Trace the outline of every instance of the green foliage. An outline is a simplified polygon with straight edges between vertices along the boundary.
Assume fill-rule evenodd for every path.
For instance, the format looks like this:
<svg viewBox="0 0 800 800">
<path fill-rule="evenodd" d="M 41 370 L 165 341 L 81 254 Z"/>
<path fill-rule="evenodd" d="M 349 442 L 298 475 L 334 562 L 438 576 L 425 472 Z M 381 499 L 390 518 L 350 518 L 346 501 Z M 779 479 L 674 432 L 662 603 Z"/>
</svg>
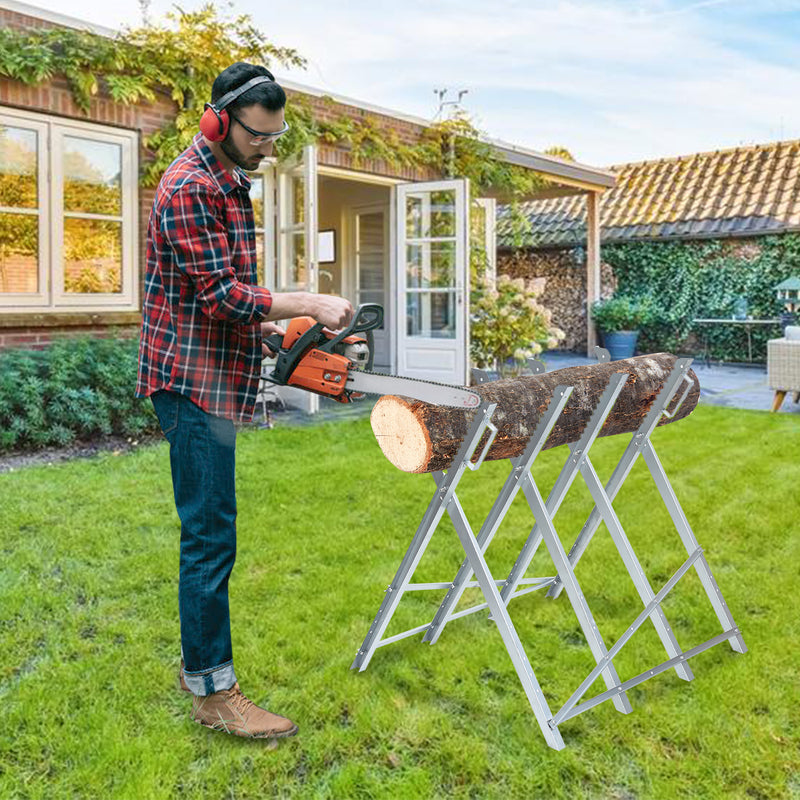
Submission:
<svg viewBox="0 0 800 800">
<path fill-rule="evenodd" d="M 618 292 L 635 297 L 651 296 L 653 300 L 653 317 L 641 329 L 638 348 L 643 352 L 665 351 L 681 352 L 689 334 L 694 332 L 707 341 L 711 357 L 727 361 L 745 361 L 748 356 L 746 333 L 741 325 L 699 325 L 692 323 L 695 318 L 732 318 L 736 299 L 741 294 L 748 298 L 748 314 L 755 319 L 776 318 L 781 309 L 772 288 L 787 277 L 800 275 L 800 235 L 791 233 L 760 238 L 758 244 L 739 245 L 720 241 L 627 243 L 603 246 L 603 258 L 613 269 L 618 282 Z M 752 326 L 753 360 L 766 360 L 766 341 L 781 335 L 778 326 Z"/>
<path fill-rule="evenodd" d="M 639 330 L 652 318 L 651 301 L 649 297 L 633 298 L 628 296 L 617 294 L 613 298 L 593 303 L 591 313 L 594 321 L 599 330 L 609 333 L 620 331 L 630 331 Z"/>
<path fill-rule="evenodd" d="M 138 400 L 133 396 L 137 369 L 138 343 L 136 339 L 85 339 L 59 340 L 42 351 L 15 349 L 0 352 L 0 451 L 19 448 L 35 449 L 47 446 L 64 446 L 75 440 L 111 435 L 136 436 L 158 430 L 156 418 L 149 403 Z"/>
<path fill-rule="evenodd" d="M 544 281 L 538 278 L 527 282 L 522 279 L 512 280 L 508 275 L 501 275 L 493 282 L 487 258 L 485 235 L 485 209 L 479 204 L 473 202 L 470 217 L 471 226 L 470 237 L 470 352 L 472 364 L 480 368 L 498 369 L 501 374 L 516 374 L 525 368 L 527 359 L 555 346 L 567 335 L 551 323 L 551 312 L 538 302 L 544 287 Z"/>
</svg>

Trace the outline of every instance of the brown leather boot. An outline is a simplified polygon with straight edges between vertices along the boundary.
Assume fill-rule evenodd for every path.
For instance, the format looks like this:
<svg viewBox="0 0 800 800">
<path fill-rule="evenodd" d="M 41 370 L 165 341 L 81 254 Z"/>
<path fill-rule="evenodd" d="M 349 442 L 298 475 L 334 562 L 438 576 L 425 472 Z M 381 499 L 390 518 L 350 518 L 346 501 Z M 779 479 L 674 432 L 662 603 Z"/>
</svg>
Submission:
<svg viewBox="0 0 800 800">
<path fill-rule="evenodd" d="M 242 694 L 238 682 L 231 688 L 204 696 L 194 696 L 193 700 L 192 719 L 202 725 L 234 735 L 250 738 L 276 738 L 292 736 L 298 732 L 298 726 L 288 719 L 270 712 L 256 705 Z"/>
<path fill-rule="evenodd" d="M 179 686 L 182 691 L 189 693 L 191 693 L 191 691 L 187 685 L 184 678 L 184 661 L 182 658 L 180 662 L 179 679 Z"/>
</svg>

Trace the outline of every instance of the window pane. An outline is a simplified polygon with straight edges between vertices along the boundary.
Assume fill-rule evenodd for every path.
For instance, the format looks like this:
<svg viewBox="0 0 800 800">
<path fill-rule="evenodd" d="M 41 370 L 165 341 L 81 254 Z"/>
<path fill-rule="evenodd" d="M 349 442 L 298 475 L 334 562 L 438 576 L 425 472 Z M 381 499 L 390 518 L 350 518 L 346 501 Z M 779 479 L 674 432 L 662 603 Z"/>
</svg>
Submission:
<svg viewBox="0 0 800 800">
<path fill-rule="evenodd" d="M 407 238 L 422 238 L 422 196 L 416 195 L 406 195 L 406 234 Z"/>
<path fill-rule="evenodd" d="M 250 190 L 250 196 L 253 207 L 254 215 L 254 221 L 257 228 L 263 228 L 264 224 L 264 180 L 262 176 L 256 175 L 250 175 L 252 182 Z"/>
<path fill-rule="evenodd" d="M 8 126 L 0 126 L 0 206 L 24 208 L 36 208 L 38 204 L 37 199 L 37 132 L 33 130 Z"/>
<path fill-rule="evenodd" d="M 416 195 L 410 194 L 406 196 L 406 235 L 408 239 L 423 238 L 455 237 L 456 233 L 455 204 L 455 190 L 443 190 L 442 191 L 421 193 Z"/>
<path fill-rule="evenodd" d="M 411 292 L 406 294 L 407 300 L 407 335 L 416 337 L 439 338 L 455 338 L 455 293 L 451 292 Z"/>
<path fill-rule="evenodd" d="M 431 210 L 430 233 L 424 235 L 436 237 L 447 237 L 456 235 L 455 207 L 455 190 L 447 190 L 431 193 Z"/>
<path fill-rule="evenodd" d="M 63 157 L 64 211 L 115 215 L 121 215 L 121 175 L 122 149 L 120 145 L 69 136 L 64 136 L 63 141 L 64 152 Z"/>
<path fill-rule="evenodd" d="M 118 222 L 66 218 L 64 222 L 64 279 L 65 291 L 69 293 L 120 293 L 122 289 L 121 273 L 122 263 L 122 224 Z"/>
<path fill-rule="evenodd" d="M 357 254 L 359 297 L 359 303 L 376 303 L 384 306 L 384 292 L 385 284 L 384 267 L 385 261 L 384 216 L 382 212 L 359 214 L 358 219 L 358 249 Z M 382 322 L 379 330 L 385 328 Z"/>
<path fill-rule="evenodd" d="M 292 175 L 291 182 L 293 216 L 291 224 L 297 224 L 305 221 L 305 193 L 304 178 Z"/>
<path fill-rule="evenodd" d="M 470 217 L 471 239 L 470 237 L 471 246 L 484 250 L 486 247 L 486 207 L 476 202 L 472 204 Z"/>
<path fill-rule="evenodd" d="M 263 234 L 257 231 L 255 240 L 257 269 L 257 285 L 262 286 L 266 286 L 265 277 L 265 238 Z"/>
<path fill-rule="evenodd" d="M 38 264 L 38 226 L 39 220 L 38 215 L 6 213 L 0 213 L 0 293 L 35 293 L 39 291 Z"/>
<path fill-rule="evenodd" d="M 293 233 L 289 238 L 290 251 L 289 256 L 290 273 L 289 278 L 290 285 L 286 288 L 297 289 L 305 289 L 307 285 L 307 277 L 305 243 L 305 234 L 301 232 Z"/>
<path fill-rule="evenodd" d="M 455 242 L 434 242 L 430 243 L 407 245 L 407 288 L 451 288 L 455 286 Z"/>
</svg>

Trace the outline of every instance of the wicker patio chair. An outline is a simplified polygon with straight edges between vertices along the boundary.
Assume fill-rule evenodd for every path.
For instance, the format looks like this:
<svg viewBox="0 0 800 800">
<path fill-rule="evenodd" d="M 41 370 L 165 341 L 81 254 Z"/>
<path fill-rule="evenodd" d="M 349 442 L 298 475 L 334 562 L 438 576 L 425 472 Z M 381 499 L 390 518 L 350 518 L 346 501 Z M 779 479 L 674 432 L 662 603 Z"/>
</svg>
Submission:
<svg viewBox="0 0 800 800">
<path fill-rule="evenodd" d="M 767 350 L 768 382 L 770 388 L 776 390 L 771 411 L 778 411 L 783 403 L 787 392 L 793 392 L 793 402 L 797 404 L 800 400 L 800 326 L 787 326 L 784 338 L 769 340 Z"/>
</svg>

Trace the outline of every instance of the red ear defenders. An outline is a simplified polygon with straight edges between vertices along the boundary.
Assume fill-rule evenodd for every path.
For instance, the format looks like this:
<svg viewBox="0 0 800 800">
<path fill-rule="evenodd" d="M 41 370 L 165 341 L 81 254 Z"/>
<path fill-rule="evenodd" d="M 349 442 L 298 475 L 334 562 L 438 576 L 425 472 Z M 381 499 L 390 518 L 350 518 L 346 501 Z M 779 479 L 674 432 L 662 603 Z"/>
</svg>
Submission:
<svg viewBox="0 0 800 800">
<path fill-rule="evenodd" d="M 204 112 L 200 120 L 199 127 L 201 132 L 207 140 L 215 142 L 224 140 L 227 136 L 230 124 L 230 117 L 225 108 L 240 96 L 256 85 L 266 82 L 273 82 L 272 78 L 262 75 L 249 80 L 241 86 L 225 94 L 215 103 L 205 103 Z"/>
</svg>

